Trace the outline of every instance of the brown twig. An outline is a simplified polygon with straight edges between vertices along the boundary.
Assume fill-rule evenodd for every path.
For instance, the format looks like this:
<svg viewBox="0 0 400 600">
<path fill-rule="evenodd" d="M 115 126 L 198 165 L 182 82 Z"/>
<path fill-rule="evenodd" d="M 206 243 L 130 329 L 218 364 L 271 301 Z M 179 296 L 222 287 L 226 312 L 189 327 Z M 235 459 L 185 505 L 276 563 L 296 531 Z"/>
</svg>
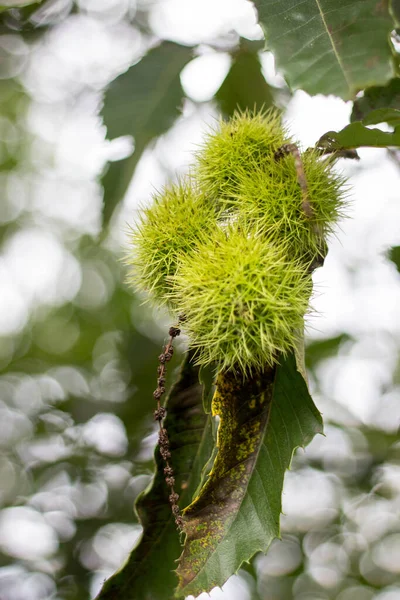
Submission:
<svg viewBox="0 0 400 600">
<path fill-rule="evenodd" d="M 166 409 L 161 404 L 161 400 L 162 396 L 165 392 L 166 372 L 166 363 L 170 361 L 173 355 L 173 339 L 180 335 L 180 329 L 177 327 L 170 327 L 169 332 L 170 337 L 168 342 L 163 348 L 163 352 L 158 356 L 159 364 L 157 371 L 158 377 L 156 390 L 152 393 L 157 402 L 157 407 L 154 412 L 154 418 L 159 424 L 159 433 L 158 440 L 160 453 L 165 463 L 164 472 L 166 483 L 170 490 L 169 499 L 177 527 L 181 530 L 183 527 L 183 521 L 178 504 L 179 496 L 174 490 L 175 481 L 173 469 L 169 461 L 171 457 L 170 447 L 167 432 L 162 423 L 166 415 Z M 183 321 L 183 317 L 179 317 L 179 323 Z"/>
<path fill-rule="evenodd" d="M 282 158 L 286 155 L 291 154 L 294 158 L 294 162 L 298 181 L 302 196 L 302 208 L 307 218 L 311 219 L 313 216 L 313 209 L 309 197 L 306 177 L 303 163 L 299 149 L 296 144 L 291 143 L 285 144 L 275 152 L 275 159 L 278 160 Z"/>
<path fill-rule="evenodd" d="M 312 221 L 314 214 L 314 210 L 309 197 L 307 182 L 303 161 L 299 149 L 296 144 L 292 143 L 285 144 L 275 152 L 275 160 L 280 160 L 284 157 L 290 154 L 294 157 L 294 164 L 297 176 L 297 180 L 299 185 L 302 197 L 302 202 L 301 207 L 306 217 L 310 221 Z M 316 268 L 323 265 L 325 254 L 326 256 L 326 251 L 323 232 L 318 224 L 313 221 L 311 226 L 317 238 L 320 242 L 320 251 L 311 264 L 309 268 L 311 273 Z"/>
</svg>

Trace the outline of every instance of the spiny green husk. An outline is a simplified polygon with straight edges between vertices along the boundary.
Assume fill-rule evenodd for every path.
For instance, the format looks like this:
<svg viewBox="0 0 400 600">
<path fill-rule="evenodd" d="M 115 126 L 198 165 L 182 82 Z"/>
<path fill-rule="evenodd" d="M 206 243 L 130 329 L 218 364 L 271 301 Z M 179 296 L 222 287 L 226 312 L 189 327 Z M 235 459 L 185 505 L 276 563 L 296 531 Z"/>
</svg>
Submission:
<svg viewBox="0 0 400 600">
<path fill-rule="evenodd" d="M 302 209 L 302 194 L 299 186 L 292 156 L 288 155 L 277 161 L 271 162 L 250 174 L 244 166 L 237 174 L 238 184 L 229 201 L 230 211 L 239 212 L 244 220 L 263 230 L 266 236 L 278 243 L 284 239 L 291 254 L 300 257 L 315 258 L 319 253 L 322 241 L 333 232 L 335 223 L 343 214 L 344 201 L 343 194 L 343 179 L 332 170 L 333 162 L 331 158 L 320 160 L 314 152 L 308 152 L 302 158 L 307 182 L 308 194 L 313 214 L 311 219 L 307 217 Z"/>
<path fill-rule="evenodd" d="M 279 113 L 270 110 L 264 113 L 253 114 L 249 112 L 236 113 L 230 121 L 226 122 L 222 120 L 218 123 L 218 128 L 207 135 L 201 148 L 196 154 L 196 163 L 194 167 L 194 174 L 200 187 L 204 189 L 207 195 L 215 201 L 224 203 L 226 208 L 230 208 L 229 202 L 237 192 L 237 187 L 240 183 L 241 174 L 245 173 L 249 175 L 265 167 L 271 160 L 274 154 L 288 139 L 280 123 Z"/>
<path fill-rule="evenodd" d="M 305 214 L 302 205 L 304 198 L 293 156 L 289 154 L 277 158 L 276 153 L 283 145 L 293 142 L 281 125 L 277 112 L 255 114 L 247 113 L 238 114 L 229 122 L 221 122 L 217 131 L 210 133 L 198 154 L 190 177 L 166 188 L 154 198 L 153 205 L 143 211 L 138 225 L 131 235 L 133 249 L 126 261 L 131 267 L 130 280 L 136 287 L 147 292 L 154 302 L 167 303 L 170 309 L 186 317 L 184 328 L 189 335 L 191 346 L 197 349 L 197 361 L 203 365 L 215 362 L 222 368 L 239 370 L 244 373 L 273 364 L 296 344 L 297 332 L 302 329 L 312 287 L 311 272 L 315 259 L 324 254 L 325 238 L 333 231 L 335 223 L 345 207 L 342 178 L 333 171 L 334 160 L 320 157 L 315 151 L 306 151 L 302 157 L 312 218 Z"/>
<path fill-rule="evenodd" d="M 275 153 L 285 144 L 293 142 L 281 124 L 279 116 L 275 110 L 255 115 L 247 112 L 238 114 L 229 122 L 221 122 L 219 130 L 210 134 L 197 155 L 197 166 L 194 171 L 199 186 L 207 197 L 214 200 L 226 214 L 239 214 L 242 219 L 252 222 L 278 243 L 284 240 L 291 252 L 300 257 L 315 258 L 320 252 L 323 239 L 331 233 L 338 218 L 342 216 L 344 204 L 343 179 L 333 169 L 334 160 L 330 158 L 321 159 L 315 151 L 305 152 L 302 157 L 307 183 L 309 200 L 313 211 L 312 219 L 307 218 L 302 209 L 302 194 L 299 184 L 293 156 L 289 154 L 279 159 L 275 159 Z"/>
<path fill-rule="evenodd" d="M 221 368 L 235 368 L 244 373 L 276 362 L 281 353 L 286 353 L 295 343 L 295 330 L 301 328 L 312 288 L 311 278 L 300 261 L 289 260 L 284 246 L 274 245 L 262 235 L 246 230 L 236 224 L 223 229 L 216 229 L 208 240 L 198 246 L 192 255 L 181 262 L 174 278 L 174 300 L 188 318 L 184 326 L 190 337 L 192 347 L 197 348 L 197 362 L 204 365 L 217 361 Z"/>
<path fill-rule="evenodd" d="M 170 185 L 154 196 L 152 205 L 141 210 L 137 225 L 130 230 L 130 244 L 132 248 L 126 256 L 126 263 L 129 267 L 128 282 L 138 289 L 147 292 L 149 298 L 160 304 L 168 303 L 169 293 L 173 284 L 171 277 L 175 274 L 178 264 L 184 257 L 192 252 L 202 234 L 211 233 L 216 225 L 216 212 L 213 206 L 207 203 L 203 195 L 194 187 L 190 181 L 180 181 L 175 185 Z"/>
</svg>

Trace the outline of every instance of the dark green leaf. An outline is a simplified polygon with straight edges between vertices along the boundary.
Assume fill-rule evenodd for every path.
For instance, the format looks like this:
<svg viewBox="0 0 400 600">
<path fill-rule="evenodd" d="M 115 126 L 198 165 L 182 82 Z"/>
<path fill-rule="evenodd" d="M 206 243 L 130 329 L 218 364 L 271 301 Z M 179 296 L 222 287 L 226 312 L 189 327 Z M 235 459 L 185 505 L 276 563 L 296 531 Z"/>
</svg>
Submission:
<svg viewBox="0 0 400 600">
<path fill-rule="evenodd" d="M 183 92 L 180 81 L 180 72 L 192 55 L 191 49 L 169 42 L 165 42 L 156 48 L 151 50 L 142 60 L 112 82 L 105 95 L 102 114 L 109 139 L 132 134 L 134 138 L 135 148 L 133 155 L 123 160 L 111 163 L 103 179 L 104 193 L 104 223 L 108 222 L 118 202 L 123 199 L 133 175 L 136 165 L 148 143 L 168 129 L 178 115 L 183 97 Z"/>
<path fill-rule="evenodd" d="M 388 252 L 388 258 L 394 263 L 396 267 L 398 272 L 400 273 L 400 246 L 395 246 L 397 247 L 392 247 Z"/>
<path fill-rule="evenodd" d="M 218 452 L 212 471 L 200 494 L 184 512 L 186 539 L 178 570 L 181 593 L 195 595 L 221 585 L 259 550 L 266 551 L 273 539 L 279 535 L 279 524 L 282 488 L 285 471 L 289 466 L 295 449 L 310 442 L 315 433 L 323 431 L 321 417 L 311 399 L 304 379 L 296 369 L 295 356 L 290 356 L 279 366 L 244 382 L 227 373 L 220 374 L 217 381 L 217 390 L 213 403 L 213 414 L 219 415 Z"/>
<path fill-rule="evenodd" d="M 394 127 L 400 125 L 400 110 L 389 108 L 383 108 L 372 111 L 363 119 L 362 123 L 365 125 L 372 125 L 381 123 L 385 122 Z"/>
<path fill-rule="evenodd" d="M 389 146 L 400 146 L 400 127 L 396 128 L 393 132 L 384 132 L 378 129 L 369 129 L 359 122 L 355 122 L 347 126 L 342 130 L 338 132 L 330 131 L 323 135 L 317 143 L 316 147 L 324 151 L 329 152 L 339 151 L 345 149 L 363 147 L 378 147 L 385 148 Z"/>
<path fill-rule="evenodd" d="M 151 487 L 139 496 L 136 506 L 136 510 L 144 529 L 139 545 L 134 549 L 124 567 L 107 581 L 96 599 L 101 600 L 171 600 L 178 581 L 174 570 L 176 566 L 175 562 L 182 550 L 178 533 L 172 514 L 168 498 L 169 492 L 164 480 L 163 470 L 164 465 L 156 448 L 156 474 Z M 211 453 L 213 444 L 211 417 L 205 414 L 202 407 L 202 389 L 198 377 L 198 370 L 186 358 L 178 381 L 172 390 L 167 403 L 168 413 L 164 423 L 169 437 L 176 482 L 175 489 L 180 495 L 180 505 L 185 506 L 190 502 L 201 476 L 201 472 Z"/>
<path fill-rule="evenodd" d="M 391 80 L 386 86 L 374 86 L 366 89 L 362 98 L 357 99 L 354 103 L 351 117 L 351 121 L 363 121 L 364 125 L 369 123 L 365 121 L 370 117 L 372 112 L 376 112 L 380 109 L 393 109 L 400 110 L 400 79 L 395 78 Z M 384 118 L 379 121 L 375 121 L 375 123 L 387 121 Z"/>
<path fill-rule="evenodd" d="M 400 25 L 400 0 L 390 0 L 390 7 L 393 18 L 397 27 Z"/>
<path fill-rule="evenodd" d="M 260 22 L 265 32 L 267 47 L 274 52 L 278 66 L 287 79 L 290 86 L 294 89 L 300 88 L 311 94 L 332 94 L 351 100 L 359 90 L 372 85 L 382 85 L 393 76 L 392 55 L 387 39 L 394 26 L 386 2 L 376 0 L 259 0 L 255 2 L 258 9 Z"/>
<path fill-rule="evenodd" d="M 235 110 L 255 109 L 259 110 L 270 107 L 273 103 L 273 97 L 271 89 L 267 83 L 262 73 L 260 61 L 258 55 L 252 47 L 247 44 L 242 43 L 240 48 L 233 58 L 233 63 L 229 72 L 221 87 L 216 95 L 222 111 L 227 116 L 232 116 Z"/>
</svg>

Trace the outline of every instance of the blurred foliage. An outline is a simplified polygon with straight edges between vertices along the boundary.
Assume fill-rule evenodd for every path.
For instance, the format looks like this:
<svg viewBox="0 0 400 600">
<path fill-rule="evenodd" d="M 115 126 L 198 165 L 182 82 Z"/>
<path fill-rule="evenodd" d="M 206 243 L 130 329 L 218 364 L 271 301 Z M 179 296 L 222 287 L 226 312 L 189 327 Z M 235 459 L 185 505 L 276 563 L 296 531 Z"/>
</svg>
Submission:
<svg viewBox="0 0 400 600">
<path fill-rule="evenodd" d="M 104 193 L 104 222 L 107 224 L 117 204 L 123 199 L 141 155 L 151 140 L 165 132 L 178 116 L 183 100 L 183 92 L 180 81 L 180 72 L 191 57 L 191 49 L 170 43 L 165 42 L 158 47 L 151 50 L 139 63 L 117 78 L 106 92 L 102 114 L 109 138 L 128 135 L 134 136 L 135 145 L 133 154 L 128 158 L 110 164 L 103 179 Z"/>
<path fill-rule="evenodd" d="M 389 83 L 385 86 L 373 86 L 364 91 L 363 96 L 354 102 L 351 117 L 351 121 L 363 121 L 371 112 L 375 112 L 379 109 L 391 109 L 400 110 L 400 79 L 396 78 L 389 81 Z M 382 119 L 381 121 L 375 121 L 378 122 L 382 122 L 386 119 Z"/>
<path fill-rule="evenodd" d="M 41 0 L 32 0 L 28 1 L 24 0 L 3 0 L 3 4 L 1 5 L 0 6 L 0 10 L 7 10 L 9 9 L 22 7 L 30 5 L 39 3 Z"/>
<path fill-rule="evenodd" d="M 0 41 L 2 77 L 0 81 L 0 283 L 1 287 L 0 342 L 0 600 L 82 600 L 97 594 L 103 581 L 123 564 L 142 532 L 132 506 L 151 481 L 156 428 L 152 416 L 157 357 L 165 335 L 165 317 L 156 316 L 124 283 L 120 243 L 110 218 L 123 210 L 125 194 L 141 154 L 178 120 L 182 107 L 201 108 L 186 98 L 178 77 L 183 66 L 201 50 L 154 39 L 148 12 L 154 9 L 151 2 L 117 2 L 108 10 L 88 1 L 49 0 L 0 13 Z M 399 593 L 399 549 L 400 447 L 394 413 L 399 393 L 399 366 L 380 392 L 388 407 L 385 424 L 363 425 L 330 396 L 323 384 L 331 361 L 347 361 L 358 342 L 345 332 L 328 339 L 309 342 L 306 358 L 312 388 L 325 416 L 327 437 L 317 439 L 307 454 L 298 452 L 287 478 L 286 502 L 293 498 L 282 519 L 282 541 L 275 541 L 266 557 L 260 554 L 241 570 L 226 593 L 253 600 L 394 600 Z M 386 12 L 386 2 L 341 3 L 343 18 L 368 13 L 366 22 L 357 17 L 352 35 L 330 19 L 340 17 L 337 9 L 320 16 L 305 12 L 314 2 L 297 3 L 300 17 L 316 17 L 293 36 L 293 21 L 268 14 L 270 2 L 257 2 L 270 47 L 276 49 L 277 60 L 292 87 L 349 97 L 368 83 L 398 89 L 398 79 L 385 83 L 393 76 L 391 47 L 385 43 L 391 25 L 387 12 L 370 18 L 378 4 Z M 50 135 L 52 126 L 61 131 L 72 109 L 78 123 L 72 139 L 75 149 L 85 142 L 86 130 L 80 131 L 79 110 L 94 115 L 105 93 L 103 114 L 108 138 L 133 134 L 136 151 L 124 160 L 110 163 L 104 177 L 104 224 L 97 183 L 105 163 L 84 177 L 75 163 L 71 173 Z M 290 90 L 276 89 L 264 78 L 258 44 L 237 37 L 217 41 L 214 50 L 232 53 L 232 67 L 213 100 L 214 109 L 229 116 L 237 105 L 244 109 L 286 101 Z M 112 35 L 116 56 L 124 33 L 140 36 L 141 47 L 129 69 L 121 63 L 96 83 L 87 82 L 81 49 L 67 44 L 61 54 L 57 44 L 68 27 L 87 30 L 85 51 L 93 44 L 92 35 Z M 394 96 L 372 89 L 356 102 L 358 121 L 377 108 L 398 108 Z M 170 573 L 171 555 L 162 544 L 155 564 L 149 562 L 149 580 L 161 589 Z M 63 185 L 72 181 L 82 192 L 86 211 L 77 214 L 72 186 L 62 195 Z M 46 97 L 42 76 L 52 69 L 57 99 Z M 35 263 L 33 231 L 43 242 L 43 265 Z M 48 253 L 59 262 L 59 276 L 52 278 L 46 273 Z M 342 46 L 334 53 L 329 35 L 329 26 L 337 27 Z M 76 79 L 67 87 L 61 77 L 71 59 Z M 96 205 L 87 191 L 87 180 L 94 184 Z M 160 506 L 170 526 L 169 507 Z M 374 35 L 360 27 L 372 22 Z M 174 380 L 174 370 L 170 368 L 168 386 Z M 93 71 L 102 69 L 103 54 Z M 209 396 L 196 400 L 209 406 Z M 357 145 L 355 137 L 349 137 L 349 146 Z M 181 356 L 178 351 L 173 363 L 178 366 Z M 292 54 L 304 46 L 294 61 Z"/>
<path fill-rule="evenodd" d="M 396 267 L 398 272 L 400 273 L 400 247 L 396 246 L 391 248 L 388 254 L 388 258 L 394 263 Z"/>
<path fill-rule="evenodd" d="M 247 109 L 258 110 L 266 109 L 274 104 L 273 94 L 270 86 L 266 81 L 263 75 L 260 60 L 257 52 L 260 48 L 260 44 L 257 42 L 250 43 L 243 40 L 238 50 L 233 55 L 233 62 L 229 72 L 226 78 L 219 89 L 216 95 L 221 110 L 225 115 L 230 116 L 238 109 L 243 111 Z"/>
<path fill-rule="evenodd" d="M 136 509 L 144 529 L 140 543 L 132 553 L 123 569 L 107 581 L 98 597 L 101 600 L 114 600 L 122 597 L 131 598 L 138 597 L 159 600 L 173 596 L 177 583 L 175 571 L 176 558 L 181 552 L 180 537 L 175 524 L 168 499 L 169 491 L 165 483 L 163 472 L 164 463 L 157 452 L 156 457 L 156 474 L 150 491 L 141 494 L 136 504 Z M 199 382 L 198 370 L 186 358 L 176 384 L 172 389 L 168 401 L 168 415 L 163 425 L 167 429 L 172 453 L 171 463 L 175 473 L 175 490 L 179 491 L 181 509 L 188 504 L 196 490 L 203 467 L 209 459 L 213 446 L 211 416 L 204 413 L 202 405 L 202 387 Z"/>
</svg>

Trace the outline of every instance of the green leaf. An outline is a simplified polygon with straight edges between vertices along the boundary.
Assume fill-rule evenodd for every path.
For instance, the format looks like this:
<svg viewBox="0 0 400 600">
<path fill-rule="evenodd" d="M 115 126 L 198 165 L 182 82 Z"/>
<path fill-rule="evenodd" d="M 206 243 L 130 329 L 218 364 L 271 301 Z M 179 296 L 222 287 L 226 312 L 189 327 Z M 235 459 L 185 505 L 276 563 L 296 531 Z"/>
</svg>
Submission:
<svg viewBox="0 0 400 600">
<path fill-rule="evenodd" d="M 172 514 L 168 498 L 169 492 L 164 480 L 163 470 L 164 464 L 156 447 L 156 474 L 151 487 L 139 496 L 136 506 L 137 513 L 144 530 L 139 544 L 132 552 L 128 560 L 122 569 L 105 582 L 96 600 L 166 600 L 170 600 L 178 582 L 175 572 L 176 561 L 182 550 L 178 532 Z M 205 414 L 202 407 L 202 389 L 198 377 L 198 367 L 194 367 L 186 357 L 178 382 L 173 387 L 167 403 L 168 413 L 164 423 L 168 433 L 172 456 L 171 463 L 174 469 L 176 483 L 175 489 L 180 495 L 179 505 L 184 506 L 189 503 L 201 477 L 202 468 L 207 462 L 212 450 L 213 444 L 211 417 Z"/>
<path fill-rule="evenodd" d="M 388 40 L 393 24 L 386 2 L 379 0 L 256 0 L 260 22 L 265 32 L 267 47 L 274 52 L 278 66 L 293 89 L 302 89 L 311 94 L 332 94 L 351 100 L 359 90 L 375 84 L 382 85 L 393 76 L 392 55 Z"/>
<path fill-rule="evenodd" d="M 388 252 L 388 258 L 394 263 L 396 267 L 398 272 L 400 273 L 400 246 L 395 246 L 397 247 L 392 247 Z"/>
<path fill-rule="evenodd" d="M 372 111 L 363 119 L 362 123 L 365 125 L 370 125 L 377 124 L 385 122 L 394 127 L 400 125 L 400 110 L 389 108 L 383 108 Z"/>
<path fill-rule="evenodd" d="M 253 47 L 249 42 L 246 43 L 243 41 L 239 50 L 234 54 L 231 68 L 228 74 L 217 93 L 216 98 L 220 105 L 222 112 L 227 116 L 232 116 L 235 110 L 260 110 L 263 108 L 267 108 L 273 105 L 273 96 L 271 88 L 266 81 L 262 73 L 261 64 L 256 50 L 258 44 Z"/>
<path fill-rule="evenodd" d="M 338 355 L 340 349 L 345 343 L 352 342 L 352 338 L 346 334 L 341 334 L 333 338 L 312 341 L 307 346 L 305 354 L 306 364 L 307 368 L 311 369 L 318 365 L 320 361 L 326 360 L 328 358 Z"/>
<path fill-rule="evenodd" d="M 400 25 L 400 0 L 390 0 L 390 11 L 393 17 L 395 23 L 397 27 Z"/>
<path fill-rule="evenodd" d="M 347 126 L 339 132 L 330 131 L 323 135 L 317 143 L 316 148 L 326 152 L 334 152 L 342 149 L 346 149 L 362 147 L 378 147 L 385 148 L 389 146 L 400 146 L 400 127 L 396 128 L 393 132 L 384 132 L 378 129 L 369 129 L 359 122 L 355 122 Z"/>
<path fill-rule="evenodd" d="M 371 113 L 375 112 L 379 116 L 378 110 L 383 109 L 387 110 L 392 109 L 400 110 L 400 79 L 396 78 L 391 80 L 386 86 L 374 86 L 366 89 L 362 98 L 357 99 L 354 103 L 351 118 L 351 122 L 361 121 L 365 124 L 377 123 L 386 121 L 386 119 L 371 121 Z"/>
<path fill-rule="evenodd" d="M 116 206 L 123 198 L 131 181 L 135 168 L 144 150 L 150 141 L 165 132 L 178 116 L 184 95 L 180 81 L 180 72 L 192 56 L 192 49 L 169 42 L 165 42 L 153 49 L 138 63 L 114 80 L 106 91 L 102 113 L 108 136 L 111 139 L 121 136 L 130 135 L 134 137 L 135 149 L 131 156 L 123 160 L 111 163 L 103 179 L 104 193 L 104 222 L 107 224 Z"/>
<path fill-rule="evenodd" d="M 293 354 L 280 365 L 243 382 L 227 372 L 219 375 L 217 382 L 217 390 L 213 403 L 213 413 L 221 417 L 218 432 L 218 453 L 212 470 L 200 494 L 184 512 L 186 537 L 184 549 L 177 572 L 180 579 L 179 591 L 183 595 L 195 595 L 221 585 L 258 551 L 266 551 L 273 539 L 279 535 L 279 521 L 281 509 L 281 496 L 285 471 L 289 466 L 295 449 L 310 442 L 315 434 L 322 431 L 321 417 L 310 397 L 304 379 L 296 369 L 296 361 Z"/>
</svg>

